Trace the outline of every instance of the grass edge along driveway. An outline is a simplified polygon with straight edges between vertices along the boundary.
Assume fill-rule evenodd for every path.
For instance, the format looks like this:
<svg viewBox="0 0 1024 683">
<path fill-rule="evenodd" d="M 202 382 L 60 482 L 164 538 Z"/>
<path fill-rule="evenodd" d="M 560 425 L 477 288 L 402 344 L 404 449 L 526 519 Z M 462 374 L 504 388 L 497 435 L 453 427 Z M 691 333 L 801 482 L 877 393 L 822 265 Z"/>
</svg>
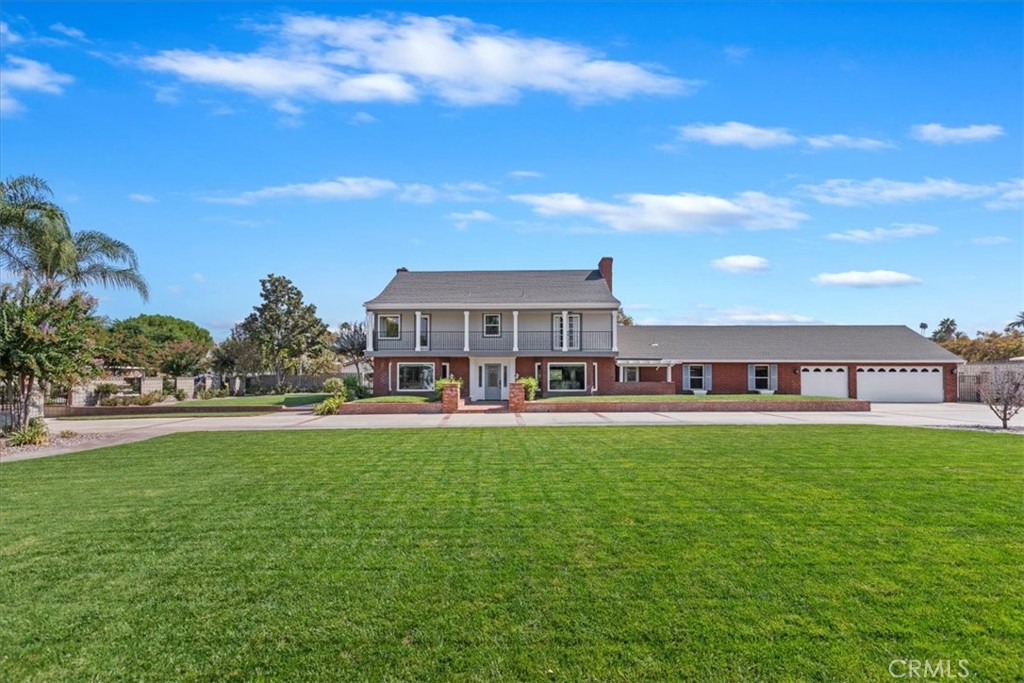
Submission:
<svg viewBox="0 0 1024 683">
<path fill-rule="evenodd" d="M 150 679 L 155 680 L 691 680 L 892 680 L 886 667 L 895 659 L 966 659 L 974 680 L 1019 680 L 1024 636 L 1021 455 L 1017 438 L 1010 435 L 883 427 L 642 427 L 283 432 L 182 434 L 72 456 L 0 465 L 0 680 Z"/>
</svg>

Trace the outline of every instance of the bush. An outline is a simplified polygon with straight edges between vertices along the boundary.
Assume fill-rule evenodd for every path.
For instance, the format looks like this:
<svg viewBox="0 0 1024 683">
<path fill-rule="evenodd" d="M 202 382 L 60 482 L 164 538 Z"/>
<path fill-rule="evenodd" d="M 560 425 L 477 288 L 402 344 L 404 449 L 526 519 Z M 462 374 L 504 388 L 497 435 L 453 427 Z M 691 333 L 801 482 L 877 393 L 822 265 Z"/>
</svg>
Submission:
<svg viewBox="0 0 1024 683">
<path fill-rule="evenodd" d="M 175 382 L 173 378 L 164 377 L 162 380 L 162 393 L 167 394 L 173 394 L 175 390 Z"/>
<path fill-rule="evenodd" d="M 99 383 L 94 386 L 94 392 L 98 399 L 102 400 L 103 398 L 118 394 L 126 388 L 124 384 L 112 383 Z"/>
<path fill-rule="evenodd" d="M 520 377 L 518 381 L 524 386 L 525 401 L 532 401 L 536 398 L 539 388 L 539 383 L 536 377 L 528 376 Z"/>
<path fill-rule="evenodd" d="M 351 399 L 361 399 L 369 396 L 370 392 L 360 381 L 358 377 L 354 375 L 346 375 L 342 378 L 346 391 L 346 396 Z"/>
<path fill-rule="evenodd" d="M 160 402 L 164 400 L 165 396 L 162 391 L 153 391 L 138 397 L 131 405 L 149 406 Z"/>
<path fill-rule="evenodd" d="M 45 445 L 49 439 L 49 433 L 45 422 L 42 418 L 36 417 L 30 419 L 27 425 L 21 429 L 10 432 L 7 437 L 9 446 L 40 445 Z"/>
<path fill-rule="evenodd" d="M 229 394 L 227 389 L 214 390 L 210 389 L 202 389 L 195 393 L 198 398 L 204 400 L 210 400 L 208 399 L 227 397 Z"/>
<path fill-rule="evenodd" d="M 444 387 L 450 384 L 457 385 L 461 391 L 463 384 L 463 379 L 456 377 L 448 377 L 450 378 L 445 378 L 435 381 L 435 390 L 440 400 L 443 396 Z"/>
<path fill-rule="evenodd" d="M 70 430 L 61 430 L 58 435 L 61 438 L 72 438 L 76 436 L 77 432 Z"/>
<path fill-rule="evenodd" d="M 178 389 L 173 392 L 174 397 L 178 401 L 182 401 L 186 400 L 187 396 L 186 391 L 182 389 Z"/>
<path fill-rule="evenodd" d="M 340 378 L 332 377 L 324 381 L 323 386 L 324 391 L 330 393 L 335 396 L 339 396 L 348 397 L 347 387 L 344 381 Z"/>
<path fill-rule="evenodd" d="M 344 397 L 340 395 L 335 395 L 330 397 L 329 397 L 322 402 L 314 406 L 314 413 L 321 416 L 326 415 L 336 415 L 340 413 L 340 410 L 345 401 Z"/>
<path fill-rule="evenodd" d="M 277 395 L 282 395 L 290 393 L 295 393 L 295 389 L 292 384 L 286 383 L 281 383 L 272 388 L 272 392 Z"/>
</svg>

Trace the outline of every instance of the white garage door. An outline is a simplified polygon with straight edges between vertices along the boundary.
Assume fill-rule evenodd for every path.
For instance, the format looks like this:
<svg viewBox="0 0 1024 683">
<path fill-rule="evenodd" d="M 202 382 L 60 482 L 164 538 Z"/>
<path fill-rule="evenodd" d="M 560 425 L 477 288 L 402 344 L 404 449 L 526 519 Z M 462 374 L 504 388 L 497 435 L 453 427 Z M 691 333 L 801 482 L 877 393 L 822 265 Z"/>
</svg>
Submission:
<svg viewBox="0 0 1024 683">
<path fill-rule="evenodd" d="M 848 376 L 846 368 L 841 366 L 807 366 L 801 368 L 801 395 L 837 397 L 848 398 Z"/>
<path fill-rule="evenodd" d="M 878 402 L 934 403 L 943 401 L 943 375 L 940 367 L 924 366 L 908 367 L 872 366 L 857 368 L 857 398 Z"/>
</svg>

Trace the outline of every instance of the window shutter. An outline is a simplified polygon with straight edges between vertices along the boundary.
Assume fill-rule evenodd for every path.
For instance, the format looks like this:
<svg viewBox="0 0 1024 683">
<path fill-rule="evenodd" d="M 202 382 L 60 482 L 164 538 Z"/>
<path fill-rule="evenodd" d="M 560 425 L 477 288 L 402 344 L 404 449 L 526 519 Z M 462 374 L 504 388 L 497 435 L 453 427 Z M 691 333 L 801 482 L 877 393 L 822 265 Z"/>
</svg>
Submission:
<svg viewBox="0 0 1024 683">
<path fill-rule="evenodd" d="M 775 364 L 770 364 L 770 384 L 769 388 L 774 391 L 777 391 L 778 387 L 778 366 Z"/>
<path fill-rule="evenodd" d="M 683 364 L 683 389 L 688 391 L 691 387 L 690 382 L 690 366 Z"/>
<path fill-rule="evenodd" d="M 712 389 L 712 364 L 704 364 L 704 370 L 705 384 L 704 389 L 710 392 Z"/>
<path fill-rule="evenodd" d="M 754 391 L 756 386 L 755 379 L 755 365 L 749 363 L 748 368 L 748 391 Z"/>
</svg>

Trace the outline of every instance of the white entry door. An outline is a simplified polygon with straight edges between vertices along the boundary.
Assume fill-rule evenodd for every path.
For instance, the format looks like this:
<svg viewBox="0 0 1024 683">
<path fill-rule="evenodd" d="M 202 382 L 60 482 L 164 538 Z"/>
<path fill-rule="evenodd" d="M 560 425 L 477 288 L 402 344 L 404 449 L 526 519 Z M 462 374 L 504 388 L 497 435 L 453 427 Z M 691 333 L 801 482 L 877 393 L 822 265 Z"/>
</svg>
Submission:
<svg viewBox="0 0 1024 683">
<path fill-rule="evenodd" d="M 849 394 L 847 368 L 842 366 L 806 366 L 801 368 L 801 395 L 848 398 Z"/>
<path fill-rule="evenodd" d="M 938 403 L 943 401 L 943 375 L 941 367 L 923 366 L 908 367 L 892 366 L 871 366 L 857 368 L 857 398 L 878 402 L 911 403 Z"/>
</svg>

